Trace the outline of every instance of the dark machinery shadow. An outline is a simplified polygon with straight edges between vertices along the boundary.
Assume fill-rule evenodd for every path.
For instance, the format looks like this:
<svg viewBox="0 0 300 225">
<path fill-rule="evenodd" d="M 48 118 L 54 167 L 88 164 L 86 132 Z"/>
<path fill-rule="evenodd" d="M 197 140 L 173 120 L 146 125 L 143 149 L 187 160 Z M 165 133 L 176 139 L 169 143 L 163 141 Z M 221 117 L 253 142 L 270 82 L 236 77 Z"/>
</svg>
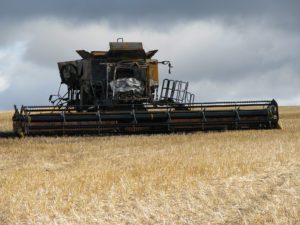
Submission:
<svg viewBox="0 0 300 225">
<path fill-rule="evenodd" d="M 9 138 L 17 138 L 17 137 L 14 132 L 7 131 L 5 132 L 0 131 L 0 139 Z"/>
</svg>

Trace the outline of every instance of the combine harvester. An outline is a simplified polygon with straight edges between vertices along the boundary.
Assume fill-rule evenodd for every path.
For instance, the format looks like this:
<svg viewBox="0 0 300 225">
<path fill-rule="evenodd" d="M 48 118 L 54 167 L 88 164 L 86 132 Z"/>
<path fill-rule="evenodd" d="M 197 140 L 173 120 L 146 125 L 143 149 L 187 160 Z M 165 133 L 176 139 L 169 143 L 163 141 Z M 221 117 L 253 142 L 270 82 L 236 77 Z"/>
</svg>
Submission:
<svg viewBox="0 0 300 225">
<path fill-rule="evenodd" d="M 119 41 L 111 42 L 109 51 L 96 51 L 88 52 L 84 50 L 76 51 L 83 59 L 58 63 L 59 70 L 62 84 L 68 86 L 65 95 L 60 95 L 60 91 L 55 95 L 51 95 L 49 99 L 53 106 L 22 106 L 19 110 L 16 106 L 13 118 L 14 132 L 19 136 L 36 135 L 112 134 L 180 132 L 217 130 L 266 129 L 278 128 L 278 106 L 275 100 L 267 101 L 210 102 L 194 103 L 194 95 L 188 92 L 188 82 L 167 79 L 163 80 L 162 86 L 159 90 L 158 64 L 169 66 L 169 74 L 172 67 L 169 61 L 159 61 L 152 58 L 158 50 L 145 52 L 141 42 L 125 42 Z"/>
</svg>

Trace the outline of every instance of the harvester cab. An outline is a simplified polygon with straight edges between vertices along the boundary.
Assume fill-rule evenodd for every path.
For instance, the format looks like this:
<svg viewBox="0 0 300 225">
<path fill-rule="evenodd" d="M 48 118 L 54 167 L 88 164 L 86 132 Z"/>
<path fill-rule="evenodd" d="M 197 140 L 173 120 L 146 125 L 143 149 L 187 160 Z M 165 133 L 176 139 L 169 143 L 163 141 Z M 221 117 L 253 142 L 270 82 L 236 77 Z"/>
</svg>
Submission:
<svg viewBox="0 0 300 225">
<path fill-rule="evenodd" d="M 88 105 L 100 106 L 128 103 L 140 104 L 157 100 L 159 83 L 158 70 L 158 64 L 169 65 L 169 73 L 172 64 L 168 61 L 159 62 L 158 60 L 152 58 L 158 50 L 154 50 L 147 52 L 143 49 L 142 43 L 138 42 L 110 42 L 110 47 L 109 51 L 96 51 L 88 52 L 84 50 L 76 50 L 82 59 L 73 61 L 59 62 L 58 64 L 61 80 L 61 84 L 67 85 L 67 93 L 62 95 L 58 92 L 57 98 L 53 100 L 53 95 L 49 97 L 52 103 L 58 105 L 79 105 L 83 106 Z"/>
<path fill-rule="evenodd" d="M 275 100 L 257 101 L 222 102 L 210 102 L 194 103 L 195 96 L 188 91 L 189 83 L 184 81 L 165 79 L 159 89 L 159 83 L 158 64 L 169 66 L 169 73 L 172 66 L 169 61 L 159 61 L 152 58 L 159 50 L 145 51 L 141 42 L 124 42 L 123 40 L 109 43 L 110 47 L 108 51 L 93 51 L 77 50 L 82 59 L 71 61 L 59 62 L 58 66 L 61 79 L 61 85 L 66 85 L 67 91 L 63 94 L 51 95 L 49 99 L 53 106 L 22 106 L 19 111 L 16 107 L 13 119 L 14 131 L 18 136 L 31 135 L 101 134 L 178 132 L 241 129 L 269 129 L 278 127 L 278 106 Z"/>
</svg>

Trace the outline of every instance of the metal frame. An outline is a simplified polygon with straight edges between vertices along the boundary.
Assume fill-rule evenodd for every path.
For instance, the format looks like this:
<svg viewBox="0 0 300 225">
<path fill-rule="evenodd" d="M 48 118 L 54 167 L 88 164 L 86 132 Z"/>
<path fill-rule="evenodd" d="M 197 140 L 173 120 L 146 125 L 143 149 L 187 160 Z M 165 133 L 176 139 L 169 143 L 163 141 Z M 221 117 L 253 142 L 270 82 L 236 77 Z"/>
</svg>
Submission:
<svg viewBox="0 0 300 225">
<path fill-rule="evenodd" d="M 188 92 L 188 87 L 189 83 L 184 81 L 176 80 L 164 79 L 163 82 L 161 90 L 160 99 L 158 100 L 163 101 L 169 102 L 184 103 L 193 103 L 194 101 L 194 94 Z"/>
</svg>

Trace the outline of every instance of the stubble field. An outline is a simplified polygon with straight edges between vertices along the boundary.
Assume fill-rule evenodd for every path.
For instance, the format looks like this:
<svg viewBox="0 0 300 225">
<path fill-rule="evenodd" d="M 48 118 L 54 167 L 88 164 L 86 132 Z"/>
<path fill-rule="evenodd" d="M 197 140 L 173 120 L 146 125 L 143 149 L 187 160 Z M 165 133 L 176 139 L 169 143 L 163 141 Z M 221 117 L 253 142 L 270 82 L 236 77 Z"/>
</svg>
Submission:
<svg viewBox="0 0 300 225">
<path fill-rule="evenodd" d="M 282 107 L 280 111 L 283 130 L 246 131 L 182 134 L 142 136 L 91 137 L 72 137 L 0 138 L 0 224 L 158 224 L 300 224 L 300 107 Z M 11 113 L 0 113 L 0 132 L 11 130 Z"/>
</svg>

